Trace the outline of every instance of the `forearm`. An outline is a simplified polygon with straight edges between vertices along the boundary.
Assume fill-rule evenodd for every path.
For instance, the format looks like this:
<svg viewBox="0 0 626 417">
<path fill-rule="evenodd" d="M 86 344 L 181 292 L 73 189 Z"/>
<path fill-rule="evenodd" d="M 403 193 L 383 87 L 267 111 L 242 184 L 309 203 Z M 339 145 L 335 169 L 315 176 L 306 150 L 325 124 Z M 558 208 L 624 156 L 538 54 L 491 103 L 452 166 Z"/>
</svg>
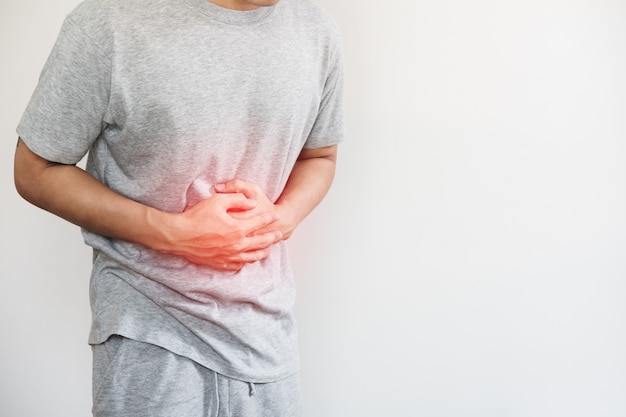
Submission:
<svg viewBox="0 0 626 417">
<path fill-rule="evenodd" d="M 314 150 L 304 150 L 293 168 L 284 190 L 275 204 L 284 221 L 280 222 L 284 230 L 281 230 L 285 239 L 289 237 L 298 224 L 307 217 L 322 200 L 330 188 L 334 178 L 336 163 L 336 146 Z"/>
<path fill-rule="evenodd" d="M 26 200 L 39 207 L 90 231 L 106 236 L 151 246 L 157 246 L 165 239 L 161 235 L 162 227 L 167 221 L 167 214 L 128 199 L 110 189 L 82 169 L 72 165 L 52 164 L 34 154 L 20 141 L 15 157 L 15 180 L 17 190 Z"/>
</svg>

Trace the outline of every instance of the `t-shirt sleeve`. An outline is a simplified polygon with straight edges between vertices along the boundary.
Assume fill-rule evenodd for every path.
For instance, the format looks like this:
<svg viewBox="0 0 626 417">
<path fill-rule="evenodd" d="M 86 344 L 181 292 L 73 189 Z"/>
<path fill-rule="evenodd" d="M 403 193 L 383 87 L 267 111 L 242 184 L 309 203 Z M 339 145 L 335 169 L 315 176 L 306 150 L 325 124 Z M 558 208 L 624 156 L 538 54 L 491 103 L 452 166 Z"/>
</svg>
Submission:
<svg viewBox="0 0 626 417">
<path fill-rule="evenodd" d="M 318 115 L 304 147 L 308 149 L 314 149 L 334 145 L 342 142 L 345 138 L 344 107 L 344 71 L 343 52 L 341 43 L 338 39 L 331 57 L 328 73 L 324 87 Z"/>
<path fill-rule="evenodd" d="M 17 133 L 34 153 L 48 160 L 64 164 L 75 164 L 83 157 L 100 134 L 105 124 L 104 120 L 108 106 L 110 91 L 111 62 L 76 23 L 69 16 L 65 21 L 55 45 L 43 69 L 36 88 L 17 128 Z"/>
</svg>

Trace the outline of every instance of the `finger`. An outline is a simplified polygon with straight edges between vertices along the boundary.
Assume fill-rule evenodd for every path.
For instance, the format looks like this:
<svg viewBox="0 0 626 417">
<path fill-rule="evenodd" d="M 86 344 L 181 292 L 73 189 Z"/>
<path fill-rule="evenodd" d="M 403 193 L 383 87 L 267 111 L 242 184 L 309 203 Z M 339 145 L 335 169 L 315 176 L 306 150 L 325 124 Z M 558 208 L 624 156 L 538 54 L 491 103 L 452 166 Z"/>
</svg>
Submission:
<svg viewBox="0 0 626 417">
<path fill-rule="evenodd" d="M 246 238 L 241 245 L 242 250 L 235 255 L 231 256 L 227 259 L 213 267 L 221 270 L 238 271 L 246 264 L 258 262 L 266 258 L 270 255 L 272 246 L 280 241 L 282 237 L 282 233 L 278 232 L 273 232 Z"/>
<path fill-rule="evenodd" d="M 238 260 L 245 264 L 255 263 L 260 261 L 268 257 L 271 252 L 271 248 L 267 248 L 243 252 L 238 256 Z"/>
<path fill-rule="evenodd" d="M 236 272 L 242 269 L 245 264 L 246 263 L 240 262 L 224 262 L 224 263 L 213 266 L 213 268 L 219 270 L 229 272 Z"/>
<path fill-rule="evenodd" d="M 280 218 L 277 212 L 269 212 L 267 213 L 263 213 L 247 219 L 243 219 L 239 220 L 240 222 L 241 229 L 245 231 L 247 236 L 254 233 L 254 232 L 275 222 L 279 220 Z"/>
<path fill-rule="evenodd" d="M 244 194 L 238 193 L 232 194 L 222 194 L 220 197 L 220 201 L 224 210 L 224 211 L 239 210 L 249 210 L 254 209 L 257 205 L 257 201 L 254 199 L 247 198 Z"/>
<path fill-rule="evenodd" d="M 245 264 L 239 260 L 233 259 L 223 259 L 219 260 L 212 258 L 208 258 L 193 256 L 188 256 L 187 259 L 191 262 L 198 265 L 207 266 L 217 270 L 234 272 L 240 270 Z"/>
<path fill-rule="evenodd" d="M 219 193 L 240 193 L 244 194 L 247 198 L 255 198 L 256 194 L 256 188 L 254 184 L 250 183 L 238 179 L 234 179 L 221 184 L 216 184 L 214 187 L 215 191 Z"/>
<path fill-rule="evenodd" d="M 263 249 L 268 248 L 281 241 L 283 237 L 282 232 L 278 231 L 272 231 L 266 233 L 255 235 L 247 236 L 244 242 L 248 248 L 248 251 L 252 250 Z"/>
</svg>

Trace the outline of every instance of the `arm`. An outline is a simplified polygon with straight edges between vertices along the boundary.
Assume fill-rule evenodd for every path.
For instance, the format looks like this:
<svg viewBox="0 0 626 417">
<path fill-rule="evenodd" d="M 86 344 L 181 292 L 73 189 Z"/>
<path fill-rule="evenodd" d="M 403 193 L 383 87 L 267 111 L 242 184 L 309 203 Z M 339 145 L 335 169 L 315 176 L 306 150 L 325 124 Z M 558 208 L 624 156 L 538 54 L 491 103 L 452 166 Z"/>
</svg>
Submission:
<svg viewBox="0 0 626 417">
<path fill-rule="evenodd" d="M 285 240 L 289 238 L 298 225 L 322 200 L 330 188 L 335 174 L 337 151 L 337 145 L 315 149 L 303 149 L 297 160 L 281 195 L 273 205 L 259 188 L 255 185 L 238 180 L 232 180 L 224 184 L 215 186 L 216 191 L 223 193 L 243 193 L 249 198 L 259 201 L 259 209 L 267 210 L 273 206 L 280 215 L 280 220 L 256 232 L 257 233 L 266 233 L 272 230 L 279 230 Z M 242 214 L 240 218 L 246 218 L 255 211 L 253 210 Z"/>
<path fill-rule="evenodd" d="M 255 231 L 276 221 L 278 217 L 276 212 L 268 210 L 257 211 L 258 215 L 242 220 L 233 219 L 226 211 L 233 209 L 250 210 L 258 205 L 256 201 L 246 198 L 243 194 L 215 195 L 183 213 L 166 213 L 141 204 L 114 192 L 83 170 L 73 165 L 63 165 L 50 162 L 33 153 L 20 138 L 15 154 L 14 175 L 16 188 L 21 196 L 33 204 L 88 230 L 106 236 L 141 244 L 158 251 L 182 256 L 193 262 L 223 270 L 239 270 L 247 263 L 255 262 L 264 258 L 269 254 L 269 247 L 281 239 L 281 234 L 275 231 L 251 236 Z"/>
</svg>

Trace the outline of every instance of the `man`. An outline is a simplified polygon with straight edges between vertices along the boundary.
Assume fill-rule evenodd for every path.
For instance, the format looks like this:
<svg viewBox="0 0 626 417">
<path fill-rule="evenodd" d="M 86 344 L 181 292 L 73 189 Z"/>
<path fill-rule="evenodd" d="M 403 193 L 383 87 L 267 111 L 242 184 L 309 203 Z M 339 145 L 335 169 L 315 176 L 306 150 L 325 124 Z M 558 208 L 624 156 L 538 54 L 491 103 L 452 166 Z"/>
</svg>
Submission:
<svg viewBox="0 0 626 417">
<path fill-rule="evenodd" d="M 295 290 L 284 242 L 329 190 L 334 174 L 337 145 L 344 138 L 342 57 L 338 29 L 310 0 L 86 0 L 68 16 L 18 128 L 19 139 L 15 157 L 15 180 L 18 191 L 28 201 L 82 227 L 86 243 L 95 249 L 90 291 L 93 320 L 89 340 L 94 352 L 93 412 L 95 416 L 295 416 L 301 413 L 296 335 L 292 314 Z M 74 166 L 88 152 L 87 171 Z"/>
</svg>

